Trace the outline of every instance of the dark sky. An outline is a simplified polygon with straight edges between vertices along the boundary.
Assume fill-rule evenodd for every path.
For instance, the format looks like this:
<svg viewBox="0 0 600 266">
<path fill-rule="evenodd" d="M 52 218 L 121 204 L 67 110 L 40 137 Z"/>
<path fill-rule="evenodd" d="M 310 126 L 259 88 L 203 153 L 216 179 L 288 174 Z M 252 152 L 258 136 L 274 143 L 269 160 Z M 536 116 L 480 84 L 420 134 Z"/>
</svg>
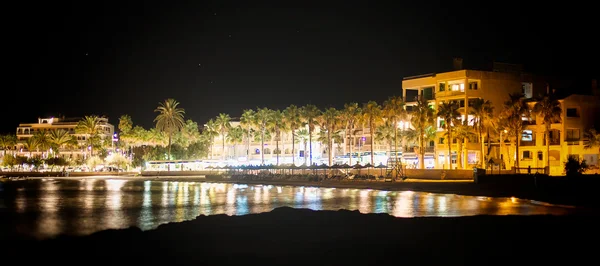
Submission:
<svg viewBox="0 0 600 266">
<path fill-rule="evenodd" d="M 525 64 L 526 70 L 544 74 L 560 74 L 580 83 L 573 87 L 588 89 L 592 78 L 599 73 L 596 35 L 598 22 L 592 15 L 593 8 L 580 5 L 572 8 L 564 5 L 530 7 L 516 1 L 461 3 L 452 1 L 451 5 L 429 1 L 409 5 L 398 1 L 297 1 L 164 1 L 160 4 L 145 2 L 76 1 L 64 4 L 22 2 L 18 5 L 6 7 L 5 27 L 9 28 L 5 36 L 4 64 L 8 66 L 2 96 L 6 114 L 0 132 L 13 132 L 19 122 L 36 121 L 37 117 L 54 115 L 79 116 L 92 114 L 105 115 L 116 125 L 121 114 L 131 114 L 135 124 L 151 127 L 158 102 L 170 97 L 180 101 L 189 118 L 202 123 L 222 112 L 238 117 L 243 109 L 260 107 L 283 108 L 291 104 L 341 107 L 345 102 L 381 101 L 392 95 L 401 95 L 401 80 L 406 76 L 451 70 L 453 57 L 462 57 L 466 68 L 482 68 L 495 61 Z"/>
</svg>

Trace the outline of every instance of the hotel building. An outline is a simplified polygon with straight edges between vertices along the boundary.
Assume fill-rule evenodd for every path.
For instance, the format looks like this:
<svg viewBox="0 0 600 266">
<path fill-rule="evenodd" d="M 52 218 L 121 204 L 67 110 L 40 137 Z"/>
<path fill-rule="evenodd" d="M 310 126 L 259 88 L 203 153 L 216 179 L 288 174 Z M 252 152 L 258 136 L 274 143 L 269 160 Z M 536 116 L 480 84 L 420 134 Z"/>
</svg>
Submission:
<svg viewBox="0 0 600 266">
<path fill-rule="evenodd" d="M 494 71 L 487 71 L 460 69 L 454 71 L 403 78 L 403 94 L 409 113 L 419 97 L 428 102 L 436 111 L 442 102 L 455 101 L 459 105 L 460 121 L 467 119 L 469 126 L 473 124 L 469 109 L 470 103 L 477 98 L 489 100 L 494 108 L 493 117 L 497 117 L 503 109 L 504 102 L 509 101 L 509 94 L 522 93 L 531 108 L 535 103 L 533 98 L 548 92 L 548 85 L 542 78 L 522 72 L 517 68 L 505 65 L 497 65 Z M 519 167 L 545 167 L 546 149 L 544 138 L 545 129 L 541 118 L 534 118 L 524 121 L 524 128 L 518 156 L 514 154 L 515 148 L 508 140 L 508 136 L 504 137 L 504 142 L 500 143 L 497 136 L 496 141 L 492 140 L 491 149 L 483 149 L 487 154 L 481 155 L 481 145 L 476 139 L 472 142 L 466 141 L 462 146 L 462 151 L 458 151 L 458 144 L 456 139 L 452 141 L 451 167 L 448 167 L 448 142 L 444 137 L 446 131 L 441 127 L 442 119 L 438 117 L 436 121 L 437 134 L 434 143 L 435 163 L 435 168 L 446 169 L 454 169 L 458 167 L 457 160 L 457 153 L 462 153 L 463 162 L 463 168 L 470 169 L 477 165 L 484 158 L 502 161 L 503 166 L 508 169 L 515 165 L 514 160 L 520 160 Z M 594 96 L 572 95 L 560 100 L 563 113 L 561 122 L 553 124 L 550 136 L 550 174 L 562 174 L 564 162 L 568 156 L 575 156 L 585 159 L 588 163 L 597 165 L 598 156 L 593 149 L 584 149 L 583 132 L 592 126 L 599 113 L 598 104 L 598 95 Z"/>
<path fill-rule="evenodd" d="M 17 144 L 17 154 L 28 156 L 42 155 L 47 151 L 42 151 L 37 149 L 32 151 L 28 151 L 25 144 L 27 140 L 32 137 L 38 132 L 42 131 L 49 132 L 57 130 L 65 130 L 68 134 L 72 136 L 77 140 L 78 144 L 76 148 L 65 149 L 60 151 L 60 155 L 68 155 L 71 159 L 77 156 L 84 157 L 88 154 L 88 147 L 86 147 L 86 142 L 90 135 L 77 133 L 75 129 L 81 118 L 65 118 L 51 117 L 49 118 L 38 118 L 37 123 L 20 123 L 16 130 Z M 113 140 L 114 132 L 114 126 L 108 122 L 108 119 L 100 117 L 98 123 L 98 132 L 101 138 L 105 140 Z"/>
</svg>

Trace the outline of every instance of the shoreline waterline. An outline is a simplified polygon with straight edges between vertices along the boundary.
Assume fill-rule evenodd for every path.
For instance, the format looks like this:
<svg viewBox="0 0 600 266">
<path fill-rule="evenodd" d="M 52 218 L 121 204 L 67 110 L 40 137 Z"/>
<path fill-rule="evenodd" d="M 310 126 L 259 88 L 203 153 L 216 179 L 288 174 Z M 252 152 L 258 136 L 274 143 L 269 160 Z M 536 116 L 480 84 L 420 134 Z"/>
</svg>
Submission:
<svg viewBox="0 0 600 266">
<path fill-rule="evenodd" d="M 372 181 L 360 181 L 356 180 L 348 181 L 298 181 L 284 180 L 280 181 L 274 180 L 239 180 L 207 178 L 200 176 L 125 176 L 116 175 L 112 176 L 50 177 L 29 177 L 15 181 L 36 180 L 114 180 L 137 181 L 160 181 L 183 182 L 219 183 L 232 184 L 262 185 L 285 186 L 310 187 L 328 188 L 351 189 L 370 189 L 386 191 L 402 191 L 425 192 L 440 194 L 450 194 L 463 196 L 513 198 L 524 201 L 530 201 L 536 204 L 548 204 L 556 206 L 569 207 L 591 207 L 595 208 L 600 205 L 595 202 L 587 202 L 583 204 L 563 195 L 550 195 L 541 191 L 534 190 L 530 188 L 498 186 L 491 184 L 478 184 L 471 180 L 437 180 L 407 179 L 403 181 L 394 182 Z"/>
</svg>

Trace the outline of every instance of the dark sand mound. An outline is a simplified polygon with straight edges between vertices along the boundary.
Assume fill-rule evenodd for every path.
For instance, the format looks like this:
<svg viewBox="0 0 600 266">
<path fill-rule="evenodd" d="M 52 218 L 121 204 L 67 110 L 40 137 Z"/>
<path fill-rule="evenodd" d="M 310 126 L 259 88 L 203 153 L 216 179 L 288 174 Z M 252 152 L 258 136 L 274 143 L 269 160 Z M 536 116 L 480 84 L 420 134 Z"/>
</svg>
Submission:
<svg viewBox="0 0 600 266">
<path fill-rule="evenodd" d="M 57 262 L 61 265 L 113 264 L 144 265 L 150 264 L 171 265 L 287 265 L 294 264 L 317 265 L 374 265 L 388 261 L 396 265 L 475 265 L 535 263 L 574 265 L 588 263 L 595 255 L 599 233 L 599 217 L 580 216 L 483 216 L 448 218 L 397 218 L 384 214 L 364 214 L 348 211 L 316 211 L 285 208 L 276 209 L 268 213 L 232 217 L 224 215 L 201 216 L 192 221 L 162 225 L 155 230 L 143 232 L 136 228 L 103 231 L 86 237 L 62 236 L 58 238 L 39 242 L 27 240 L 16 240 L 2 253 L 10 254 L 26 265 L 34 262 L 47 264 Z"/>
</svg>

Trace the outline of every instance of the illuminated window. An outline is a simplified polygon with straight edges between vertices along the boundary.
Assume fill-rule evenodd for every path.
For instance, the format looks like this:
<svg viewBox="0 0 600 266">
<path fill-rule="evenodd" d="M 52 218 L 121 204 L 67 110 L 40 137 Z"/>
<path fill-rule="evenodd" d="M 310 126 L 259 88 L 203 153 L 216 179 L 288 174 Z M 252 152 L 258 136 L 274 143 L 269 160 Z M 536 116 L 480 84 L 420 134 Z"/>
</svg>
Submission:
<svg viewBox="0 0 600 266">
<path fill-rule="evenodd" d="M 523 94 L 525 98 L 532 98 L 532 83 L 522 83 L 522 94 Z"/>
<path fill-rule="evenodd" d="M 464 92 L 464 83 L 459 83 L 461 84 L 452 84 L 451 87 L 452 91 L 459 91 Z"/>
<path fill-rule="evenodd" d="M 532 130 L 523 130 L 522 135 L 522 140 L 520 141 L 533 141 L 533 137 Z"/>
</svg>

